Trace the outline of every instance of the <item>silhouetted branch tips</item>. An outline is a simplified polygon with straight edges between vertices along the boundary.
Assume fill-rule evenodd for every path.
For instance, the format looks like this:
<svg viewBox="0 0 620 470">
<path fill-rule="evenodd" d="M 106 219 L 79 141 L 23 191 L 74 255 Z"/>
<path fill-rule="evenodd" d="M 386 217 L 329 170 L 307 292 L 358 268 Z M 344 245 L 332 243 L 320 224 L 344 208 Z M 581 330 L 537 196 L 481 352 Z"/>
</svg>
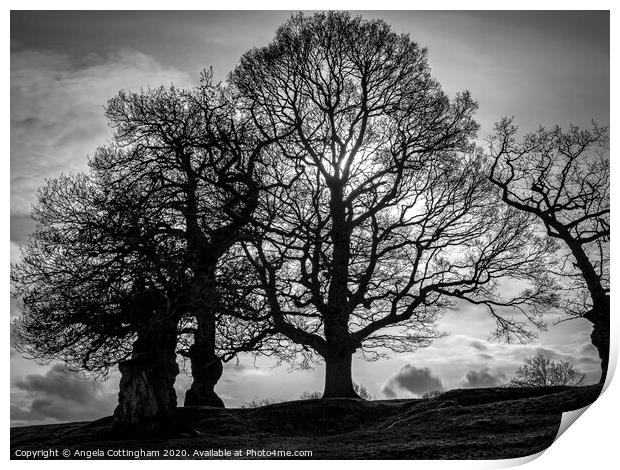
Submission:
<svg viewBox="0 0 620 470">
<path fill-rule="evenodd" d="M 527 312 L 528 321 L 542 328 L 541 313 L 550 302 L 549 283 L 543 279 L 547 240 L 535 234 L 531 219 L 502 207 L 486 177 L 486 161 L 472 143 L 478 126 L 472 118 L 477 106 L 467 91 L 449 99 L 429 71 L 425 52 L 406 35 L 397 35 L 381 20 L 368 21 L 340 11 L 311 15 L 297 14 L 279 28 L 270 45 L 247 52 L 229 78 L 261 133 L 268 137 L 282 136 L 272 150 L 277 157 L 262 176 L 269 183 L 253 219 L 260 237 L 244 246 L 257 272 L 276 330 L 298 345 L 304 362 L 312 352 L 326 360 L 325 396 L 356 396 L 350 376 L 351 355 L 361 347 L 366 355 L 381 347 L 404 352 L 428 345 L 441 334 L 434 328 L 440 312 L 461 299 L 486 305 L 498 319 L 499 336 L 531 338 L 524 323 L 505 319 L 499 308 L 508 307 Z M 519 279 L 532 286 L 513 299 L 501 298 L 497 285 L 504 276 Z"/>
<path fill-rule="evenodd" d="M 554 362 L 540 353 L 535 355 L 526 357 L 523 364 L 517 369 L 514 376 L 509 379 L 509 386 L 522 387 L 563 386 L 577 386 L 584 385 L 586 375 L 575 369 L 573 365 L 566 361 Z"/>
<path fill-rule="evenodd" d="M 590 130 L 571 125 L 566 132 L 557 126 L 549 130 L 542 127 L 535 132 L 519 137 L 517 128 L 512 119 L 505 118 L 496 124 L 495 133 L 489 140 L 491 162 L 490 180 L 500 189 L 502 200 L 508 205 L 537 218 L 549 237 L 559 241 L 569 254 L 554 272 L 562 283 L 563 297 L 557 301 L 568 317 L 584 317 L 593 324 L 592 342 L 598 349 L 602 368 L 601 383 L 605 380 L 608 365 L 609 345 L 609 240 L 610 236 L 609 163 L 607 130 L 594 123 Z"/>
</svg>

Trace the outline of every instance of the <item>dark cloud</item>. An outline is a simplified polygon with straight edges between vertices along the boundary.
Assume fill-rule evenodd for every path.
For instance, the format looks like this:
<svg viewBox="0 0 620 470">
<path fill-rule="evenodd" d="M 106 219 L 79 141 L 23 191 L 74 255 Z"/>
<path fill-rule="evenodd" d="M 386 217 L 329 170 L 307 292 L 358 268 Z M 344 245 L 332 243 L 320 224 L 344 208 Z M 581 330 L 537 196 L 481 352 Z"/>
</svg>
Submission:
<svg viewBox="0 0 620 470">
<path fill-rule="evenodd" d="M 396 374 L 389 379 L 382 391 L 387 397 L 392 398 L 398 396 L 398 391 L 407 391 L 416 395 L 421 395 L 427 392 L 438 390 L 445 390 L 441 379 L 437 376 L 433 375 L 429 368 L 420 368 L 407 364 Z"/>
<path fill-rule="evenodd" d="M 495 387 L 500 386 L 507 381 L 506 375 L 500 371 L 493 373 L 487 368 L 477 370 L 471 370 L 467 372 L 461 384 L 465 388 L 476 388 Z"/>
<path fill-rule="evenodd" d="M 480 353 L 479 355 L 478 353 L 478 357 L 485 360 L 492 360 L 495 358 L 492 355 L 484 353 Z"/>
<path fill-rule="evenodd" d="M 88 401 L 92 395 L 94 386 L 82 380 L 77 374 L 68 371 L 63 365 L 59 364 L 54 366 L 44 375 L 29 375 L 15 384 L 18 389 L 37 394 L 42 393 L 49 396 L 53 396 L 81 403 Z"/>
<path fill-rule="evenodd" d="M 470 346 L 480 351 L 485 351 L 488 349 L 487 345 L 480 341 L 476 340 L 472 340 L 470 343 Z"/>
<path fill-rule="evenodd" d="M 14 385 L 17 392 L 26 395 L 23 406 L 11 405 L 11 421 L 18 424 L 30 424 L 34 422 L 63 422 L 80 420 L 91 420 L 112 414 L 117 400 L 116 394 L 104 391 L 101 385 L 85 379 L 76 373 L 68 370 L 61 364 L 56 364 L 44 375 L 34 374 L 28 375 L 24 378 L 16 381 Z"/>
</svg>

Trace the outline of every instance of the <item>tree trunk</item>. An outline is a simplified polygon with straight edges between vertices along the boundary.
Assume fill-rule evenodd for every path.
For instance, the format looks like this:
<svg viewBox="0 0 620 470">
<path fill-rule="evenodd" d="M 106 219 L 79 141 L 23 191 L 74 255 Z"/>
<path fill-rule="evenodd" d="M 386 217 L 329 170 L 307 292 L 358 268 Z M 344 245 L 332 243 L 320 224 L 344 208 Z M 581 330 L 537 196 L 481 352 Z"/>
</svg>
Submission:
<svg viewBox="0 0 620 470">
<path fill-rule="evenodd" d="M 581 271 L 592 299 L 593 309 L 584 316 L 593 324 L 593 330 L 591 336 L 592 344 L 597 348 L 601 362 L 601 376 L 599 383 L 604 384 L 606 377 L 608 368 L 609 356 L 609 345 L 610 299 L 603 286 L 599 275 L 584 250 L 582 245 L 570 239 L 570 235 L 567 231 L 563 231 L 563 237 L 570 249 L 576 261 L 577 268 Z"/>
<path fill-rule="evenodd" d="M 190 347 L 189 352 L 193 382 L 190 388 L 186 393 L 184 402 L 184 406 L 208 406 L 224 408 L 224 403 L 214 390 L 215 386 L 219 380 L 223 372 L 223 367 L 221 359 L 215 354 L 215 345 L 216 321 L 215 316 L 212 312 L 206 311 L 198 320 L 197 330 L 194 336 L 194 344 Z"/>
<path fill-rule="evenodd" d="M 340 350 L 327 355 L 325 358 L 326 367 L 325 386 L 323 398 L 360 398 L 354 390 L 351 373 L 352 363 L 352 352 L 344 350 Z"/>
<path fill-rule="evenodd" d="M 609 356 L 610 326 L 610 301 L 609 296 L 605 296 L 603 300 L 596 305 L 585 317 L 593 324 L 593 329 L 591 335 L 592 344 L 596 347 L 601 361 L 601 377 L 598 383 L 604 384 L 608 370 Z"/>
<path fill-rule="evenodd" d="M 353 388 L 351 373 L 352 355 L 355 349 L 350 347 L 350 336 L 348 331 L 349 309 L 348 300 L 349 264 L 351 260 L 350 250 L 351 240 L 351 229 L 346 222 L 346 206 L 343 200 L 343 183 L 335 181 L 328 185 L 330 190 L 330 214 L 332 218 L 332 226 L 330 235 L 333 245 L 333 250 L 331 264 L 331 278 L 328 291 L 328 300 L 324 315 L 324 333 L 327 344 L 326 353 L 324 357 L 326 365 L 325 388 L 322 398 L 359 398 Z"/>
<path fill-rule="evenodd" d="M 174 384 L 179 371 L 176 358 L 177 327 L 176 323 L 157 325 L 139 332 L 134 345 L 131 359 L 119 364 L 121 375 L 118 407 L 116 407 L 113 418 L 112 433 L 126 437 L 140 437 L 169 434 L 176 430 L 175 413 L 177 402 Z"/>
</svg>

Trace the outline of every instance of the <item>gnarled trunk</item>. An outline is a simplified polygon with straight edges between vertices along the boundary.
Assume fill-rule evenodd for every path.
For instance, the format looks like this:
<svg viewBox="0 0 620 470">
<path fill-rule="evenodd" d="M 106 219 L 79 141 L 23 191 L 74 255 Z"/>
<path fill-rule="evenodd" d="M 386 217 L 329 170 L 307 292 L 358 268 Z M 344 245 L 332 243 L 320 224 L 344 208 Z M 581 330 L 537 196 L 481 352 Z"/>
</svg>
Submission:
<svg viewBox="0 0 620 470">
<path fill-rule="evenodd" d="M 190 351 L 190 357 L 193 381 L 191 386 L 187 391 L 185 395 L 184 406 L 208 406 L 224 408 L 225 406 L 223 402 L 214 389 L 223 371 L 223 367 L 221 359 L 217 356 L 206 353 L 202 354 L 200 350 L 194 351 Z"/>
<path fill-rule="evenodd" d="M 607 375 L 609 359 L 610 324 L 610 301 L 609 296 L 605 296 L 604 299 L 597 303 L 593 309 L 585 316 L 593 325 L 593 329 L 591 335 L 592 344 L 596 347 L 601 361 L 601 376 L 599 383 L 604 384 Z"/>
<path fill-rule="evenodd" d="M 121 374 L 119 402 L 114 412 L 112 430 L 114 434 L 129 437 L 139 437 L 170 434 L 176 430 L 175 413 L 177 402 L 174 384 L 179 371 L 176 359 L 177 325 L 170 322 L 165 324 L 152 325 L 140 331 L 134 345 L 131 359 L 119 364 Z"/>
<path fill-rule="evenodd" d="M 192 376 L 193 380 L 190 389 L 187 390 L 184 402 L 184 406 L 200 406 L 225 407 L 224 403 L 216 393 L 214 389 L 223 372 L 223 367 L 221 359 L 215 354 L 215 316 L 210 312 L 206 312 L 201 318 L 198 318 L 197 330 L 194 336 L 194 344 L 190 347 L 188 355 L 190 359 Z"/>
<path fill-rule="evenodd" d="M 592 343 L 597 349 L 601 362 L 601 376 L 599 383 L 604 384 L 606 377 L 608 368 L 609 356 L 609 346 L 610 298 L 603 285 L 601 279 L 594 266 L 589 259 L 581 244 L 570 240 L 570 235 L 565 231 L 563 237 L 570 249 L 576 261 L 576 266 L 581 272 L 591 297 L 593 308 L 585 316 L 593 325 L 593 330 L 591 336 Z"/>
</svg>

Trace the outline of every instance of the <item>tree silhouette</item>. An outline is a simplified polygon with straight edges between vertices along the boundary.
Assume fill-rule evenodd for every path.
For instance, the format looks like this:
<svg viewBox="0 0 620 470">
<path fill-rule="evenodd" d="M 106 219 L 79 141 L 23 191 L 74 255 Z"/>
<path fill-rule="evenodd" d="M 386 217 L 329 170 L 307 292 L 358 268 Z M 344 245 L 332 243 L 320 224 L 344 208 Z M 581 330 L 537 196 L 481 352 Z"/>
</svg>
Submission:
<svg viewBox="0 0 620 470">
<path fill-rule="evenodd" d="M 251 120 L 236 110 L 234 93 L 211 83 L 211 73 L 204 73 L 200 87 L 192 90 L 167 89 L 161 88 L 134 93 L 121 92 L 107 104 L 106 114 L 115 132 L 113 141 L 122 151 L 101 151 L 92 162 L 97 171 L 117 175 L 115 184 L 130 185 L 149 180 L 152 184 L 146 196 L 157 208 L 170 216 L 170 221 L 159 229 L 166 234 L 183 240 L 187 249 L 182 259 L 193 278 L 190 296 L 195 324 L 182 330 L 194 337 L 191 346 L 183 353 L 191 362 L 193 382 L 185 397 L 185 405 L 224 406 L 213 389 L 223 371 L 221 357 L 216 353 L 217 318 L 222 312 L 217 283 L 218 263 L 244 235 L 244 229 L 257 205 L 260 186 L 256 169 L 265 147 L 274 139 L 262 139 L 254 132 Z M 266 334 L 258 332 L 259 337 L 250 340 L 259 342 Z"/>
<path fill-rule="evenodd" d="M 573 365 L 565 361 L 555 362 L 539 353 L 537 355 L 526 357 L 523 364 L 517 370 L 514 376 L 510 378 L 509 385 L 519 387 L 548 386 L 578 386 L 583 384 L 586 376 L 575 369 Z"/>
<path fill-rule="evenodd" d="M 178 370 L 176 359 L 177 324 L 181 319 L 188 283 L 184 266 L 178 262 L 185 247 L 159 234 L 162 214 L 143 205 L 138 190 L 116 191 L 96 176 L 79 175 L 51 180 L 41 190 L 32 215 L 38 226 L 22 251 L 22 261 L 12 270 L 12 277 L 20 303 L 22 316 L 15 323 L 16 348 L 25 355 L 42 361 L 63 360 L 72 368 L 88 371 L 98 376 L 106 376 L 111 367 L 118 365 L 122 375 L 118 406 L 114 415 L 114 428 L 121 433 L 147 435 L 174 429 L 174 410 L 176 406 L 176 394 L 173 386 Z"/>
<path fill-rule="evenodd" d="M 563 307 L 570 317 L 583 317 L 593 323 L 592 342 L 597 349 L 601 360 L 602 375 L 600 381 L 604 383 L 607 371 L 609 352 L 609 239 L 610 235 L 609 178 L 609 158 L 605 150 L 607 139 L 606 129 L 595 126 L 590 130 L 582 130 L 572 125 L 567 132 L 556 126 L 550 130 L 542 128 L 519 139 L 517 135 L 518 129 L 510 119 L 505 118 L 496 125 L 495 134 L 490 141 L 490 151 L 494 161 L 490 175 L 491 181 L 501 189 L 502 199 L 511 206 L 526 213 L 535 215 L 543 223 L 549 237 L 561 241 L 568 252 L 562 273 L 573 281 L 571 289 L 577 295 L 568 298 Z"/>
<path fill-rule="evenodd" d="M 122 375 L 118 406 L 115 412 L 115 429 L 130 434 L 150 434 L 174 429 L 175 392 L 173 386 L 178 370 L 175 350 L 190 358 L 194 380 L 185 404 L 207 404 L 224 406 L 213 390 L 222 372 L 222 363 L 242 351 L 261 351 L 271 355 L 278 346 L 260 298 L 248 291 L 243 251 L 231 249 L 242 234 L 243 223 L 257 197 L 251 169 L 260 147 L 246 160 L 245 146 L 254 144 L 246 136 L 242 121 L 231 121 L 230 103 L 206 81 L 197 90 L 158 89 L 135 94 L 120 93 L 106 109 L 116 132 L 113 145 L 100 148 L 90 162 L 90 174 L 52 180 L 40 192 L 38 205 L 33 215 L 39 226 L 24 251 L 24 259 L 12 272 L 17 296 L 22 299 L 23 316 L 16 324 L 15 333 L 19 350 L 41 361 L 60 359 L 75 367 L 104 377 L 112 366 L 118 365 Z M 224 112 L 220 117 L 209 113 Z"/>
<path fill-rule="evenodd" d="M 266 189 L 253 219 L 259 235 L 245 248 L 254 265 L 276 329 L 294 343 L 307 361 L 315 352 L 326 361 L 325 397 L 356 397 L 351 378 L 351 355 L 359 349 L 373 357 L 381 347 L 401 351 L 427 345 L 439 335 L 434 326 L 440 310 L 451 306 L 456 298 L 487 305 L 498 322 L 498 335 L 528 337 L 524 323 L 505 317 L 497 308 L 507 305 L 522 309 L 537 324 L 540 311 L 524 309 L 550 303 L 549 283 L 543 279 L 541 260 L 548 247 L 531 231 L 531 219 L 499 205 L 485 175 L 484 159 L 474 151 L 471 141 L 478 126 L 471 118 L 477 106 L 466 91 L 450 101 L 429 73 L 425 51 L 404 35 L 393 34 L 386 23 L 334 12 L 310 16 L 296 15 L 279 28 L 269 46 L 246 52 L 229 78 L 245 98 L 244 104 L 258 129 L 268 138 L 287 133 L 270 151 L 275 163 L 265 168 L 264 181 L 282 183 Z M 502 299 L 496 289 L 503 275 L 522 280 L 529 286 L 514 298 Z"/>
</svg>

